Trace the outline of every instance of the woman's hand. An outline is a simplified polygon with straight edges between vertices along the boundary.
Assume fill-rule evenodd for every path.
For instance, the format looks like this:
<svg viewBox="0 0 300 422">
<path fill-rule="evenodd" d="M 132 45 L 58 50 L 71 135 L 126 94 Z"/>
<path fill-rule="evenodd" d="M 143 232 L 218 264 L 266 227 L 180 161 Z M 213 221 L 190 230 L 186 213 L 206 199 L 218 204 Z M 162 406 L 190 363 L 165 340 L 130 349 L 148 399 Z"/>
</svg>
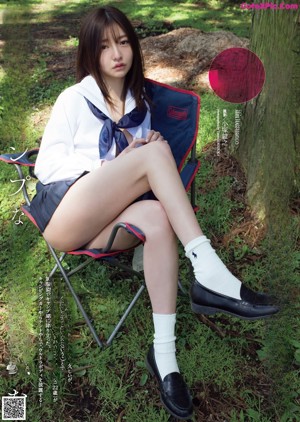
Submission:
<svg viewBox="0 0 300 422">
<path fill-rule="evenodd" d="M 127 147 L 117 156 L 120 156 L 126 154 L 132 151 L 138 147 L 146 144 L 147 143 L 145 139 L 141 138 L 137 139 L 135 139 L 131 141 Z"/>
<path fill-rule="evenodd" d="M 149 130 L 145 139 L 145 142 L 148 143 L 158 141 L 163 141 L 167 142 L 160 133 L 153 130 Z"/>
<path fill-rule="evenodd" d="M 139 147 L 151 143 L 149 142 L 153 142 L 160 141 L 167 142 L 160 133 L 153 130 L 150 130 L 147 134 L 146 138 L 141 138 L 133 139 L 129 144 L 118 156 L 120 156 L 128 153 Z"/>
</svg>

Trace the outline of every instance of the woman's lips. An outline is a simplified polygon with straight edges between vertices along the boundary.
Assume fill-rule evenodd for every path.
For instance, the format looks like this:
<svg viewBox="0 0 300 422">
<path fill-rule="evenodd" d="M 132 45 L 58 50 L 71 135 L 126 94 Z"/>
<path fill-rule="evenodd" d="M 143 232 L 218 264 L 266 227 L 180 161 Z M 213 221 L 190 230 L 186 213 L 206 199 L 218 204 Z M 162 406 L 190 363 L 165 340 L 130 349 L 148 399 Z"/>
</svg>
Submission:
<svg viewBox="0 0 300 422">
<path fill-rule="evenodd" d="M 120 69 L 121 69 L 125 67 L 125 64 L 121 63 L 123 64 L 117 64 L 117 65 L 112 68 L 117 70 Z"/>
</svg>

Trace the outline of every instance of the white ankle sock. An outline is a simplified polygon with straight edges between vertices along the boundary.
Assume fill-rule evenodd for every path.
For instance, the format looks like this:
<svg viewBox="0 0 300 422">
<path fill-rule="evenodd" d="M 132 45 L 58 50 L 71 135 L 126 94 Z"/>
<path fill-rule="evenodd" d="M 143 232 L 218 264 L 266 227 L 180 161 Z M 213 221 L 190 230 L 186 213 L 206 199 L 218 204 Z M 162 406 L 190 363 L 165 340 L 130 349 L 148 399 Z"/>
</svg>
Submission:
<svg viewBox="0 0 300 422">
<path fill-rule="evenodd" d="M 203 235 L 190 241 L 185 247 L 186 256 L 190 259 L 193 266 L 195 277 L 198 282 L 209 289 L 221 294 L 232 297 L 237 299 L 241 299 L 240 294 L 241 282 L 230 272 L 217 255 L 215 251 L 210 244 L 210 240 Z"/>
<path fill-rule="evenodd" d="M 165 376 L 173 372 L 180 372 L 178 367 L 175 353 L 176 351 L 175 342 L 176 338 L 174 334 L 175 332 L 176 314 L 157 314 L 153 313 L 153 319 L 155 332 L 154 337 L 154 351 L 155 359 L 162 381 L 165 377 Z"/>
</svg>

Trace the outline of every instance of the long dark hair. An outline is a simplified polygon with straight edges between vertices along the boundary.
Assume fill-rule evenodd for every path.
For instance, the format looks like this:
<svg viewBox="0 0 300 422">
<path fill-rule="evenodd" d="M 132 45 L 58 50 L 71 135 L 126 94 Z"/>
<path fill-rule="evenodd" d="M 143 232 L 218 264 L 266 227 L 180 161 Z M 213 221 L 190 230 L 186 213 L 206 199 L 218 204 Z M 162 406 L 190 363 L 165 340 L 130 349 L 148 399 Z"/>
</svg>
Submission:
<svg viewBox="0 0 300 422">
<path fill-rule="evenodd" d="M 80 32 L 79 39 L 79 43 L 77 55 L 77 82 L 79 82 L 86 76 L 90 74 L 94 77 L 107 102 L 112 103 L 108 90 L 101 73 L 99 61 L 102 50 L 101 48 L 104 37 L 104 33 L 107 28 L 111 28 L 116 24 L 123 29 L 127 37 L 133 52 L 133 61 L 130 69 L 126 76 L 122 95 L 122 99 L 125 100 L 127 91 L 130 89 L 136 102 L 138 108 L 144 107 L 143 96 L 144 79 L 143 66 L 143 58 L 139 41 L 132 25 L 127 17 L 119 9 L 109 6 L 105 6 L 96 9 L 89 13 L 84 20 Z"/>
</svg>

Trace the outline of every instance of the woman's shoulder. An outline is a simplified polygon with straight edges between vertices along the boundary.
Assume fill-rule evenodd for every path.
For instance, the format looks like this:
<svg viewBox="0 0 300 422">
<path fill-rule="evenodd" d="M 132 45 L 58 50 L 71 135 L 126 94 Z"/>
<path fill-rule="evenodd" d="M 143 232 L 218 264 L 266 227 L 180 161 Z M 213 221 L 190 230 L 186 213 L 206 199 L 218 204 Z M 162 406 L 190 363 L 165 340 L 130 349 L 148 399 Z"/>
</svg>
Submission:
<svg viewBox="0 0 300 422">
<path fill-rule="evenodd" d="M 90 75 L 79 82 L 67 88 L 59 95 L 57 99 L 57 103 L 70 107 L 78 107 L 78 105 L 83 105 L 81 104 L 86 103 L 86 99 L 93 103 L 94 105 L 102 110 L 106 110 L 106 107 L 103 95 L 96 82 L 94 78 Z"/>
<path fill-rule="evenodd" d="M 75 102 L 79 101 L 83 98 L 82 97 L 76 88 L 78 84 L 74 84 L 74 85 L 68 87 L 60 93 L 58 97 L 57 98 L 57 102 L 66 103 L 66 104 L 69 103 L 73 104 L 73 103 L 75 99 Z"/>
<path fill-rule="evenodd" d="M 57 114 L 63 113 L 61 114 L 71 115 L 75 116 L 79 114 L 85 101 L 83 97 L 75 89 L 76 84 L 67 88 L 61 92 L 57 98 L 53 107 L 52 113 Z"/>
</svg>

